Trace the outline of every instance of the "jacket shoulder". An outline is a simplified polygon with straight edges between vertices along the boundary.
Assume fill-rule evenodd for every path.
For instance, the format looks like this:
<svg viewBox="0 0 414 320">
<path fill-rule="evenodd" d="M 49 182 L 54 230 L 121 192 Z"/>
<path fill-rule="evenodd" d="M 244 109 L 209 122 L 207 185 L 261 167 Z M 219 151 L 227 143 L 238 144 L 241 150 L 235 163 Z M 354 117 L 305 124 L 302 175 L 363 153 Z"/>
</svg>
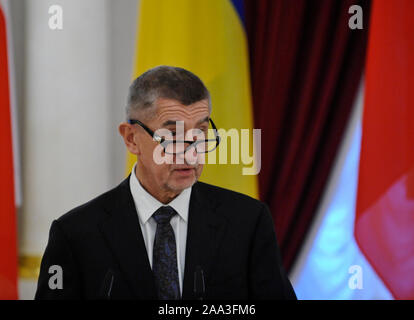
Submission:
<svg viewBox="0 0 414 320">
<path fill-rule="evenodd" d="M 58 218 L 57 221 L 60 225 L 64 225 L 69 227 L 74 226 L 78 227 L 89 222 L 97 221 L 108 209 L 108 207 L 114 205 L 119 201 L 120 193 L 125 188 L 129 187 L 128 178 L 123 181 L 117 186 L 101 194 L 87 202 L 76 207 L 72 209 Z"/>
<path fill-rule="evenodd" d="M 218 206 L 231 207 L 235 209 L 241 209 L 241 213 L 246 211 L 250 212 L 261 211 L 266 207 L 266 204 L 261 201 L 254 198 L 245 194 L 232 190 L 199 181 L 197 182 L 197 186 L 202 194 L 206 195 L 210 200 L 215 202 Z"/>
</svg>

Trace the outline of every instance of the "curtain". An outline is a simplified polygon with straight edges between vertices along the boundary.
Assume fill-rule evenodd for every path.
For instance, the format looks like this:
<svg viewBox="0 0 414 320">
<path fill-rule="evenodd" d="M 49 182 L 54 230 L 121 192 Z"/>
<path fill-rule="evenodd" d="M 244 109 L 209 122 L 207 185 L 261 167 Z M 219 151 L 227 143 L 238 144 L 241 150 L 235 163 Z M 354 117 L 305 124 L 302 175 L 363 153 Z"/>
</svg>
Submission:
<svg viewBox="0 0 414 320">
<path fill-rule="evenodd" d="M 259 189 L 260 199 L 268 204 L 271 210 L 285 268 L 290 270 L 313 219 L 325 187 L 351 111 L 363 71 L 369 21 L 370 1 L 358 0 L 333 1 L 329 0 L 310 1 L 304 0 L 245 0 L 246 28 L 249 44 L 254 119 L 255 127 L 262 130 L 261 170 L 259 176 Z M 351 5 L 360 5 L 363 11 L 363 29 L 350 30 L 348 24 L 351 15 L 348 10 Z"/>
</svg>

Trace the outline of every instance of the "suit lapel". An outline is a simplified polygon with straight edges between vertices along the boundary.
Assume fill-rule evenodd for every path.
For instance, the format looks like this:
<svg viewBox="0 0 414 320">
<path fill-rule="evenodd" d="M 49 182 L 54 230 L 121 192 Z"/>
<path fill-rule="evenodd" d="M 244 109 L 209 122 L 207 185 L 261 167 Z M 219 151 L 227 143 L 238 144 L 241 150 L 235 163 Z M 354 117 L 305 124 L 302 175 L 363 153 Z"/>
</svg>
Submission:
<svg viewBox="0 0 414 320">
<path fill-rule="evenodd" d="M 118 188 L 118 194 L 114 203 L 109 204 L 108 216 L 100 223 L 100 229 L 113 253 L 120 265 L 120 267 L 136 297 L 143 299 L 156 299 L 156 291 L 153 276 L 148 257 L 137 214 L 129 186 L 129 177 L 122 182 Z"/>
<path fill-rule="evenodd" d="M 202 193 L 200 181 L 193 185 L 190 199 L 188 227 L 187 235 L 186 250 L 185 267 L 183 285 L 183 291 L 182 298 L 186 300 L 195 299 L 194 288 L 194 273 L 198 265 L 202 268 L 206 282 L 208 282 L 211 268 L 211 264 L 213 260 L 223 236 L 227 225 L 225 218 L 216 214 L 215 209 L 216 204 L 214 200 L 208 197 L 208 195 Z"/>
</svg>

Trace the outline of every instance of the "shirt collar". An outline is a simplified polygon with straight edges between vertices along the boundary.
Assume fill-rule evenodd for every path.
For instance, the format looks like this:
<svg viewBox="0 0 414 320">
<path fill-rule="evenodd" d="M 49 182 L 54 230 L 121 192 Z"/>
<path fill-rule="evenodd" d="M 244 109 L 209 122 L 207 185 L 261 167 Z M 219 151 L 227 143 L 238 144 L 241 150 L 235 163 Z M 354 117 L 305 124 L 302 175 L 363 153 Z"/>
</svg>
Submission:
<svg viewBox="0 0 414 320">
<path fill-rule="evenodd" d="M 134 200 L 135 206 L 140 220 L 144 225 L 155 211 L 161 207 L 166 205 L 162 203 L 145 190 L 142 186 L 135 174 L 135 169 L 137 164 L 135 163 L 131 172 L 130 181 L 130 189 Z M 175 198 L 168 204 L 170 206 L 176 211 L 183 220 L 187 222 L 188 218 L 189 204 L 192 187 L 188 187 L 190 188 L 185 189 Z"/>
</svg>

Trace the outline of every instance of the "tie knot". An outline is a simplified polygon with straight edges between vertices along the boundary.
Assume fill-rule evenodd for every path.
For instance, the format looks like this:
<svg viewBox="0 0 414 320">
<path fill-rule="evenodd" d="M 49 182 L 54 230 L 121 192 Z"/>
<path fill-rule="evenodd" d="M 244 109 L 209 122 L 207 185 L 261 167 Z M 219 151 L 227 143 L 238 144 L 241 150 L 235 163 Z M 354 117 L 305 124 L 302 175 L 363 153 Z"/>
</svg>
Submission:
<svg viewBox="0 0 414 320">
<path fill-rule="evenodd" d="M 168 224 L 173 216 L 177 213 L 176 212 L 171 206 L 163 206 L 158 209 L 158 210 L 154 212 L 153 217 L 157 223 L 158 224 Z"/>
</svg>

